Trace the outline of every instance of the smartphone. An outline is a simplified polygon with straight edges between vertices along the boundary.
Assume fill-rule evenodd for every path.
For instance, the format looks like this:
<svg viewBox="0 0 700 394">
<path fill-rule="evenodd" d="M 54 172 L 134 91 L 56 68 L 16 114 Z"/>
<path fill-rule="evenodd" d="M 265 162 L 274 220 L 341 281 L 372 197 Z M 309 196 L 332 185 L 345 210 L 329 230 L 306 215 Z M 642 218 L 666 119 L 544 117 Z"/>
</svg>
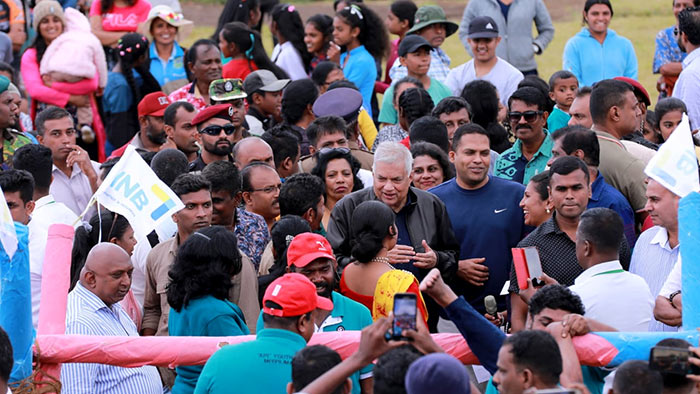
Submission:
<svg viewBox="0 0 700 394">
<path fill-rule="evenodd" d="M 544 389 L 535 391 L 534 393 L 539 394 L 581 394 L 580 390 L 561 388 L 555 388 L 551 389 Z"/>
<path fill-rule="evenodd" d="M 649 363 L 651 369 L 660 371 L 662 373 L 679 375 L 696 374 L 700 374 L 700 368 L 688 362 L 688 358 L 692 355 L 689 349 L 659 346 L 651 348 L 650 354 Z"/>
<path fill-rule="evenodd" d="M 409 329 L 416 330 L 417 306 L 417 298 L 415 294 L 411 293 L 396 293 L 394 296 L 393 311 L 393 320 L 390 339 L 397 340 L 410 340 L 402 335 L 402 331 L 405 329 Z"/>
</svg>

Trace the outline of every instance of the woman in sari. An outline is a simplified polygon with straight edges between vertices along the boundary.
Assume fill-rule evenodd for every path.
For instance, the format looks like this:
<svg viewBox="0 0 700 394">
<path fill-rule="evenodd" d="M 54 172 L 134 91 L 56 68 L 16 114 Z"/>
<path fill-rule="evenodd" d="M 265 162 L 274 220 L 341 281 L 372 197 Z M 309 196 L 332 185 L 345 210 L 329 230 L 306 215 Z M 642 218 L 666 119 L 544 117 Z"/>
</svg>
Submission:
<svg viewBox="0 0 700 394">
<path fill-rule="evenodd" d="M 393 308 L 393 294 L 407 292 L 416 294 L 418 301 L 418 309 L 424 321 L 427 322 L 427 310 L 419 289 L 419 283 L 415 276 L 407 271 L 396 269 L 389 262 L 387 252 L 397 244 L 398 232 L 395 223 L 395 215 L 391 208 L 379 201 L 365 201 L 356 207 L 352 217 L 351 227 L 352 245 L 352 255 L 355 261 L 344 268 L 341 276 L 340 289 L 342 294 L 368 307 L 374 320 L 388 316 Z"/>
</svg>

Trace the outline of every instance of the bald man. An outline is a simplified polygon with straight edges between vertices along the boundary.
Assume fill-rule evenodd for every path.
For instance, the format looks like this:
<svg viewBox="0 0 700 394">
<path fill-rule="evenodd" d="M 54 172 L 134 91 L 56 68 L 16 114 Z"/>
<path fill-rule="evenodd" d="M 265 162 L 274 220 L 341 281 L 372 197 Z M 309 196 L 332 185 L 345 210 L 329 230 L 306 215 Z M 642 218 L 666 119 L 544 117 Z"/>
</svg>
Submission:
<svg viewBox="0 0 700 394">
<path fill-rule="evenodd" d="M 234 162 L 239 169 L 241 170 L 249 164 L 253 162 L 262 162 L 274 168 L 275 168 L 273 152 L 271 147 L 262 139 L 255 136 L 251 136 L 238 141 L 234 146 L 233 150 Z"/>
<path fill-rule="evenodd" d="M 74 289 L 69 293 L 66 320 L 66 335 L 124 336 L 138 336 L 136 326 L 119 303 L 127 294 L 130 288 L 133 268 L 128 253 L 118 245 L 110 243 L 100 243 L 91 250 L 81 271 L 80 278 Z M 86 393 L 121 394 L 128 393 L 162 394 L 163 390 L 159 374 L 155 367 L 125 368 L 100 364 L 74 363 L 65 363 L 61 371 L 62 394 Z"/>
</svg>

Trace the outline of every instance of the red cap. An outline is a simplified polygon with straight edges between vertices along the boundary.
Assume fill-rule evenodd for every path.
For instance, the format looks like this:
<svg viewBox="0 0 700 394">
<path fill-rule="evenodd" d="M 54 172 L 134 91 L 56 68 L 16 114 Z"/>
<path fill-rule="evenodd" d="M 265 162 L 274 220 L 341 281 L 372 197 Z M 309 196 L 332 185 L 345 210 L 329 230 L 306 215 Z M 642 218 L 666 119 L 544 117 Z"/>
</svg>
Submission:
<svg viewBox="0 0 700 394">
<path fill-rule="evenodd" d="M 318 295 L 316 287 L 306 276 L 296 273 L 288 273 L 274 281 L 268 286 L 263 299 L 263 312 L 270 315 L 281 317 L 290 317 L 303 315 L 318 308 L 329 311 L 333 309 L 333 304 L 330 299 Z M 269 300 L 279 305 L 281 309 L 267 307 L 265 304 Z"/>
<path fill-rule="evenodd" d="M 635 92 L 635 95 L 639 93 L 641 94 L 646 105 L 646 106 L 650 106 L 651 102 L 650 97 L 647 91 L 638 81 L 631 78 L 619 76 L 613 79 L 629 83 L 633 88 Z"/>
<path fill-rule="evenodd" d="M 197 125 L 202 123 L 210 119 L 215 117 L 225 119 L 230 121 L 233 114 L 233 107 L 229 104 L 219 104 L 207 107 L 199 111 L 192 121 L 191 125 Z"/>
<path fill-rule="evenodd" d="M 326 238 L 317 234 L 308 232 L 299 234 L 293 238 L 287 249 L 287 258 L 288 266 L 304 267 L 311 262 L 320 258 L 327 258 L 336 261 L 330 244 Z"/>
<path fill-rule="evenodd" d="M 164 115 L 165 110 L 171 102 L 163 92 L 154 92 L 144 96 L 137 106 L 138 116 L 154 116 L 159 117 Z"/>
</svg>

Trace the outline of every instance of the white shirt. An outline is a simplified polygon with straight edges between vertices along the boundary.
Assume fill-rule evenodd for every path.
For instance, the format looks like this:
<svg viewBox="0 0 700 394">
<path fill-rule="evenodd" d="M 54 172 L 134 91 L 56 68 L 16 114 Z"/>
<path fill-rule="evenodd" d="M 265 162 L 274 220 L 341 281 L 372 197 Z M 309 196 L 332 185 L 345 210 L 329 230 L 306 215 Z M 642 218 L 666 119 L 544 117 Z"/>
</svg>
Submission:
<svg viewBox="0 0 700 394">
<path fill-rule="evenodd" d="M 152 249 L 150 242 L 146 236 L 137 238 L 137 243 L 131 257 L 131 261 L 134 268 L 132 275 L 132 279 L 131 290 L 141 309 L 143 309 L 145 295 L 146 267 L 146 260 L 149 253 Z M 177 226 L 171 219 L 162 221 L 155 230 L 160 242 L 172 238 L 177 233 Z"/>
<path fill-rule="evenodd" d="M 681 277 L 682 267 L 681 261 L 682 262 L 680 254 L 679 254 L 677 262 L 669 274 L 660 291 L 658 295 L 667 298 L 674 292 L 682 289 L 682 281 Z"/>
<path fill-rule="evenodd" d="M 696 61 L 700 56 L 700 47 L 687 55 L 682 62 L 683 70 L 680 74 L 675 84 L 672 96 L 681 99 L 686 105 L 691 125 L 691 130 L 700 128 L 700 95 L 697 94 L 700 87 L 700 61 Z"/>
<path fill-rule="evenodd" d="M 585 316 L 599 321 L 613 327 L 619 331 L 644 332 L 648 331 L 649 323 L 653 314 L 655 301 L 646 282 L 639 276 L 623 270 L 619 260 L 615 260 L 594 265 L 583 272 L 575 280 L 575 284 L 569 289 L 579 295 L 586 309 Z"/>
<path fill-rule="evenodd" d="M 44 259 L 49 226 L 53 224 L 64 224 L 72 226 L 77 219 L 77 215 L 63 204 L 54 200 L 53 196 L 50 194 L 39 199 L 35 203 L 35 207 L 28 225 L 29 235 L 29 252 L 32 307 L 32 319 L 34 328 L 37 329 L 41 292 L 41 285 Z"/>
<path fill-rule="evenodd" d="M 368 187 L 373 186 L 373 175 L 371 171 L 363 169 L 359 169 L 357 175 L 358 177 L 362 182 L 365 188 Z"/>
<path fill-rule="evenodd" d="M 621 142 L 628 152 L 632 154 L 635 157 L 641 160 L 646 166 L 649 162 L 656 152 L 652 149 L 632 141 L 625 140 L 621 140 Z"/>
<path fill-rule="evenodd" d="M 50 194 L 54 196 L 55 200 L 64 204 L 77 215 L 80 215 L 87 205 L 93 193 L 89 180 L 77 164 L 74 164 L 70 178 L 62 171 L 54 165 L 52 171 L 53 178 L 50 188 Z M 91 161 L 94 170 L 99 175 L 101 171 L 99 163 Z M 86 215 L 85 218 L 89 219 L 91 215 Z"/>
<path fill-rule="evenodd" d="M 278 44 L 274 47 L 271 58 L 274 63 L 285 71 L 291 80 L 295 80 L 308 78 L 308 75 L 305 70 L 303 63 L 302 57 L 290 41 L 288 41 L 282 44 Z"/>
<path fill-rule="evenodd" d="M 263 128 L 262 122 L 254 116 L 250 115 L 245 115 L 245 119 L 247 124 L 249 128 L 248 131 L 251 135 L 258 136 L 262 136 L 262 135 L 265 131 Z"/>
<path fill-rule="evenodd" d="M 657 296 L 678 259 L 680 248 L 680 244 L 673 248 L 670 246 L 667 229 L 659 226 L 654 226 L 641 234 L 635 245 L 632 256 L 629 271 L 634 274 L 641 276 L 647 283 L 653 296 Z M 678 327 L 674 327 L 666 325 L 652 317 L 649 329 L 649 331 L 678 331 Z"/>
<path fill-rule="evenodd" d="M 452 91 L 455 96 L 460 96 L 463 88 L 468 83 L 478 79 L 485 80 L 491 83 L 496 87 L 499 94 L 501 103 L 507 107 L 509 98 L 517 88 L 518 83 L 523 80 L 524 76 L 521 72 L 506 61 L 498 57 L 498 60 L 491 70 L 485 76 L 477 77 L 473 59 L 464 64 L 456 67 L 449 72 L 445 83 Z"/>
</svg>

